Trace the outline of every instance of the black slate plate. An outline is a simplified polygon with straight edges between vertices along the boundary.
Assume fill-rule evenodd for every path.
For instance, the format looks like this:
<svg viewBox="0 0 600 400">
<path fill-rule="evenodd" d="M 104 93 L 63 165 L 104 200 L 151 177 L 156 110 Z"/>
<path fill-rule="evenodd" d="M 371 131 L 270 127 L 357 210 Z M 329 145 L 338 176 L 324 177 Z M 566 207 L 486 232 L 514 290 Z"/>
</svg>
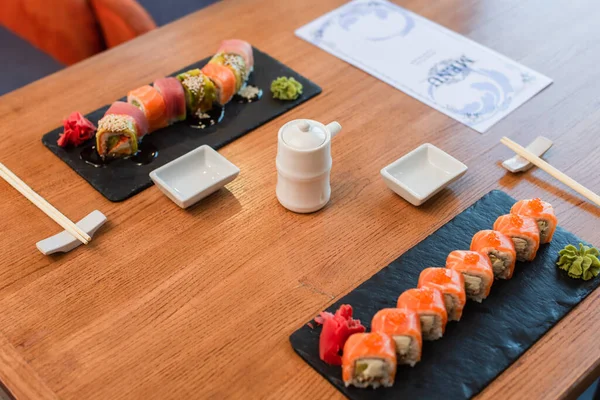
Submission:
<svg viewBox="0 0 600 400">
<path fill-rule="evenodd" d="M 318 350 L 320 328 L 313 329 L 305 325 L 291 335 L 290 340 L 295 351 L 340 391 L 351 399 L 464 399 L 473 397 L 509 366 L 584 298 L 600 284 L 600 278 L 584 281 L 569 278 L 555 266 L 558 251 L 568 244 L 586 243 L 574 235 L 558 227 L 552 243 L 541 246 L 536 259 L 530 263 L 518 263 L 513 278 L 507 281 L 495 281 L 490 296 L 480 304 L 468 301 L 460 322 L 449 322 L 443 339 L 433 342 L 425 342 L 421 361 L 413 368 L 399 365 L 394 386 L 390 388 L 366 389 L 346 388 L 341 379 L 341 368 L 327 365 L 319 359 Z M 399 294 L 405 290 L 416 286 L 421 270 L 429 266 L 443 266 L 448 253 L 457 249 L 468 249 L 472 236 L 479 230 L 490 229 L 498 216 L 507 213 L 515 200 L 500 191 L 492 191 L 466 210 L 327 309 L 333 313 L 342 304 L 353 305 L 355 316 L 369 329 L 372 316 L 381 308 L 394 307 Z"/>
<path fill-rule="evenodd" d="M 267 122 L 315 96 L 321 92 L 320 87 L 258 49 L 254 48 L 255 68 L 248 82 L 262 89 L 264 93 L 262 100 L 248 104 L 242 104 L 231 102 L 225 106 L 225 116 L 222 122 L 212 127 L 200 130 L 190 127 L 191 123 L 187 121 L 178 123 L 155 132 L 144 138 L 144 143 L 149 143 L 158 149 L 158 157 L 148 164 L 139 166 L 130 160 L 117 160 L 104 167 L 98 168 L 84 162 L 79 155 L 85 146 L 65 149 L 57 146 L 57 139 L 64 129 L 60 127 L 44 135 L 42 139 L 43 144 L 66 163 L 97 190 L 111 201 L 122 201 L 153 185 L 148 174 L 153 170 L 175 159 L 204 144 L 216 149 L 220 148 Z M 304 85 L 303 95 L 295 101 L 282 101 L 273 99 L 270 92 L 270 82 L 278 76 L 293 77 Z M 96 124 L 108 109 L 109 104 L 85 116 Z M 194 68 L 201 68 L 209 61 L 210 57 L 183 68 L 172 75 Z"/>
</svg>

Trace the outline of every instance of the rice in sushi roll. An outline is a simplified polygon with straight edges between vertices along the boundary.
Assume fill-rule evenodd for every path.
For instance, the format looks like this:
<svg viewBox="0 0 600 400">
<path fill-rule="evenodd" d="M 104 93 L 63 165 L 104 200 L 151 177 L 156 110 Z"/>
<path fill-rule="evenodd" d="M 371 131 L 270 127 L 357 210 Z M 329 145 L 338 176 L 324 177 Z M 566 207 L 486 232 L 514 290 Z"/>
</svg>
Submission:
<svg viewBox="0 0 600 400">
<path fill-rule="evenodd" d="M 532 261 L 535 257 L 539 248 L 540 242 L 540 237 L 538 224 L 534 218 L 512 214 L 508 214 L 499 217 L 494 224 L 494 230 L 501 232 L 511 238 L 514 244 L 517 260 L 522 261 Z"/>
<path fill-rule="evenodd" d="M 397 302 L 397 308 L 402 309 L 408 309 L 416 312 L 420 319 L 422 336 L 423 340 L 429 341 L 436 340 L 442 337 L 447 323 L 447 313 L 442 293 L 437 289 L 424 287 L 422 288 L 416 288 L 407 290 L 400 295 Z"/>
<path fill-rule="evenodd" d="M 473 237 L 470 248 L 471 251 L 476 251 L 485 254 L 489 257 L 492 264 L 493 272 L 496 279 L 510 279 L 513 274 L 516 262 L 516 252 L 512 239 L 506 235 L 500 232 L 492 230 L 485 230 L 477 232 Z"/>
<path fill-rule="evenodd" d="M 494 278 L 493 271 L 489 257 L 483 254 L 473 251 L 468 251 L 456 250 L 449 254 L 446 261 L 446 268 L 454 270 L 463 274 L 465 285 L 466 297 L 479 303 L 489 295 Z"/>
<path fill-rule="evenodd" d="M 517 202 L 511 209 L 510 213 L 533 218 L 536 220 L 540 233 L 540 243 L 547 243 L 551 242 L 554 233 L 558 222 L 552 206 L 548 203 L 538 198 L 533 199 L 523 200 Z"/>
<path fill-rule="evenodd" d="M 370 333 L 355 333 L 349 337 L 344 346 L 342 360 L 342 375 L 345 386 L 347 387 L 351 385 L 361 388 L 371 387 L 376 388 L 380 386 L 389 387 L 393 385 L 395 377 L 397 357 L 396 359 L 395 343 L 390 336 L 377 332 Z"/>
<path fill-rule="evenodd" d="M 442 292 L 448 316 L 448 320 L 453 321 L 459 321 L 462 315 L 462 312 L 466 302 L 466 296 L 464 278 L 461 273 L 451 269 L 430 267 L 423 270 L 420 274 L 418 282 L 418 288 L 426 287 L 438 289 Z"/>
<path fill-rule="evenodd" d="M 421 329 L 419 317 L 413 310 L 407 309 L 402 310 L 397 308 L 387 308 L 381 310 L 376 313 L 372 320 L 371 327 L 372 332 L 377 332 L 391 336 L 395 343 L 398 364 L 406 364 L 412 366 L 421 360 L 422 340 Z"/>
</svg>

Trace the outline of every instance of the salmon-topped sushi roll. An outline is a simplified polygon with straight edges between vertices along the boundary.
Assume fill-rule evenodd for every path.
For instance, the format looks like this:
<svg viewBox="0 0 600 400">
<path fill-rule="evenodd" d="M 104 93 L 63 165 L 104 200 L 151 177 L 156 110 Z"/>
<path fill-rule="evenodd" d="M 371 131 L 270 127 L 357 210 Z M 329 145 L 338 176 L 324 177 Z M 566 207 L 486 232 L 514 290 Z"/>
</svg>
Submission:
<svg viewBox="0 0 600 400">
<path fill-rule="evenodd" d="M 513 274 L 516 262 L 516 252 L 512 239 L 506 235 L 500 232 L 492 230 L 483 230 L 476 233 L 472 239 L 470 250 L 479 252 L 488 256 L 492 264 L 494 275 L 496 279 L 510 279 Z"/>
<path fill-rule="evenodd" d="M 441 291 L 444 297 L 444 301 L 448 316 L 448 320 L 453 321 L 459 321 L 461 317 L 466 301 L 466 295 L 463 275 L 459 272 L 451 269 L 430 267 L 423 270 L 420 274 L 418 282 L 418 288 L 427 287 L 437 289 Z"/>
<path fill-rule="evenodd" d="M 127 98 L 128 103 L 129 103 L 140 109 L 145 115 L 149 124 L 149 133 L 168 125 L 168 118 L 166 105 L 162 95 L 155 87 L 149 85 L 145 85 L 129 92 Z"/>
<path fill-rule="evenodd" d="M 447 313 L 442 293 L 439 289 L 424 287 L 422 288 L 416 288 L 407 290 L 400 295 L 397 302 L 397 308 L 402 309 L 408 309 L 416 312 L 420 319 L 422 336 L 423 340 L 429 341 L 438 339 L 442 337 L 444 332 L 447 321 Z"/>
<path fill-rule="evenodd" d="M 446 267 L 461 273 L 464 278 L 466 295 L 469 299 L 480 302 L 489 295 L 494 278 L 493 270 L 488 256 L 474 251 L 469 251 L 457 250 L 450 253 L 446 261 Z"/>
<path fill-rule="evenodd" d="M 542 244 L 551 242 L 554 233 L 558 222 L 555 214 L 552 205 L 538 198 L 533 199 L 523 200 L 517 202 L 511 209 L 510 213 L 533 218 L 536 220 L 540 233 L 540 241 Z"/>
<path fill-rule="evenodd" d="M 371 332 L 377 332 L 389 335 L 394 340 L 395 344 L 398 364 L 407 364 L 413 366 L 421 359 L 422 342 L 421 327 L 419 317 L 415 311 L 409 309 L 388 308 L 380 310 L 376 313 L 372 320 L 371 327 Z"/>
<path fill-rule="evenodd" d="M 540 242 L 540 236 L 538 224 L 534 218 L 512 214 L 508 214 L 499 217 L 494 224 L 494 230 L 498 231 L 510 237 L 514 244 L 517 260 L 522 261 L 532 261 L 535 257 L 539 248 Z"/>
<path fill-rule="evenodd" d="M 216 101 L 222 106 L 229 102 L 236 92 L 236 78 L 231 69 L 223 65 L 212 63 L 208 63 L 202 68 L 202 72 L 213 82 L 216 89 Z"/>
<path fill-rule="evenodd" d="M 342 375 L 344 383 L 346 387 L 353 385 L 360 388 L 365 388 L 370 386 L 376 388 L 380 386 L 389 387 L 393 385 L 396 372 L 396 358 L 395 343 L 392 338 L 388 335 L 377 332 L 370 333 L 355 333 L 349 337 L 344 346 L 342 360 Z"/>
<path fill-rule="evenodd" d="M 246 64 L 243 57 L 239 55 L 230 53 L 218 53 L 208 62 L 218 64 L 224 66 L 228 68 L 233 72 L 236 81 L 235 92 L 239 92 L 246 82 L 249 72 L 246 67 Z"/>
</svg>

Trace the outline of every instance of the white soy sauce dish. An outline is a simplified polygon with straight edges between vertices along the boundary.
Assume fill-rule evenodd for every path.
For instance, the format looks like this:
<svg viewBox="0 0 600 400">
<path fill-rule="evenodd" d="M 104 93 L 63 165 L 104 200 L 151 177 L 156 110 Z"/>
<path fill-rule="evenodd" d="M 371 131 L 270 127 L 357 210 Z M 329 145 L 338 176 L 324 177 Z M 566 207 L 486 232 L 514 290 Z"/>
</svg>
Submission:
<svg viewBox="0 0 600 400">
<path fill-rule="evenodd" d="M 151 172 L 150 177 L 160 190 L 169 198 L 181 208 L 187 208 L 221 188 L 235 179 L 240 172 L 239 168 L 209 146 L 203 145 Z"/>
<path fill-rule="evenodd" d="M 289 122 L 282 126 L 278 133 L 278 148 L 276 162 L 278 176 L 276 190 L 277 199 L 285 208 L 298 213 L 309 213 L 317 211 L 324 207 L 330 199 L 331 192 L 330 181 L 330 173 L 332 165 L 331 150 L 331 139 L 342 130 L 340 123 L 332 122 L 326 125 L 316 121 L 307 119 L 297 119 Z"/>
<path fill-rule="evenodd" d="M 380 172 L 387 186 L 393 191 L 415 206 L 419 206 L 466 173 L 467 166 L 445 152 L 431 144 L 427 143 L 422 145 L 385 167 Z"/>
</svg>

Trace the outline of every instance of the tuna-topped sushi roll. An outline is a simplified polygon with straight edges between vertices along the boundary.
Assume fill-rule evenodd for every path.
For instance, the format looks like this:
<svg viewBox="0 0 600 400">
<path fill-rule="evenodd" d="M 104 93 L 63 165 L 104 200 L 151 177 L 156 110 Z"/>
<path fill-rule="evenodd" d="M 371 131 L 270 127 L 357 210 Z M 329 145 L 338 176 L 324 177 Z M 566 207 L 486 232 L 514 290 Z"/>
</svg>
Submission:
<svg viewBox="0 0 600 400">
<path fill-rule="evenodd" d="M 494 278 L 493 271 L 490 260 L 487 255 L 472 251 L 467 251 L 457 250 L 450 253 L 446 261 L 446 267 L 461 273 L 464 278 L 466 295 L 469 299 L 480 302 L 489 295 Z"/>
<path fill-rule="evenodd" d="M 453 321 L 459 321 L 461 317 L 466 301 L 466 296 L 464 278 L 461 273 L 451 269 L 430 267 L 423 270 L 420 274 L 418 282 L 418 288 L 428 287 L 440 290 L 444 296 L 444 301 L 448 316 L 448 320 Z"/>
<path fill-rule="evenodd" d="M 396 346 L 397 360 L 398 364 L 407 364 L 413 366 L 421 359 L 422 341 L 421 329 L 419 316 L 412 310 L 409 309 L 385 308 L 376 313 L 372 320 L 371 327 L 371 332 L 377 332 L 388 335 L 394 340 Z"/>
<path fill-rule="evenodd" d="M 148 121 L 149 127 L 149 133 L 168 125 L 167 111 L 165 102 L 162 96 L 158 90 L 152 86 L 148 85 L 145 85 L 129 92 L 127 98 L 128 103 L 133 105 L 143 111 Z"/>
<path fill-rule="evenodd" d="M 96 134 L 96 148 L 98 153 L 102 158 L 109 157 L 124 157 L 135 154 L 138 150 L 138 143 L 148 131 L 148 122 L 143 112 L 133 105 L 119 101 L 112 104 L 98 124 L 98 130 Z"/>
<path fill-rule="evenodd" d="M 389 387 L 393 385 L 396 372 L 396 360 L 395 344 L 390 336 L 377 332 L 370 333 L 355 333 L 349 337 L 344 346 L 342 361 L 342 375 L 345 386 L 353 385 L 360 388 L 365 388 L 371 386 L 375 388 L 380 386 Z"/>
<path fill-rule="evenodd" d="M 397 308 L 402 309 L 408 309 L 416 312 L 420 319 L 422 336 L 423 340 L 431 341 L 436 340 L 442 337 L 444 332 L 447 321 L 447 313 L 441 291 L 433 288 L 424 287 L 422 288 L 416 288 L 407 290 L 400 295 L 397 302 Z"/>
<path fill-rule="evenodd" d="M 236 39 L 230 39 L 222 41 L 218 49 L 217 53 L 234 54 L 241 56 L 244 60 L 246 68 L 247 74 L 248 75 L 252 72 L 254 68 L 254 64 L 253 49 L 251 45 L 247 42 L 242 40 Z"/>
<path fill-rule="evenodd" d="M 494 230 L 501 232 L 511 238 L 514 244 L 517 260 L 522 261 L 532 261 L 535 257 L 539 248 L 540 242 L 540 237 L 538 225 L 534 218 L 512 214 L 508 214 L 499 217 L 494 224 Z"/>
<path fill-rule="evenodd" d="M 239 92 L 246 82 L 248 78 L 249 72 L 246 67 L 245 61 L 243 57 L 237 54 L 219 52 L 208 62 L 224 66 L 231 70 L 235 77 L 235 93 Z"/>
<path fill-rule="evenodd" d="M 231 69 L 223 65 L 212 63 L 208 63 L 202 68 L 202 72 L 211 80 L 216 88 L 216 101 L 222 106 L 229 102 L 236 92 L 236 78 Z"/>
<path fill-rule="evenodd" d="M 179 121 L 182 121 L 186 119 L 186 99 L 184 90 L 182 84 L 174 77 L 158 78 L 153 84 L 153 85 L 163 98 L 165 103 L 167 120 L 169 124 Z"/>
<path fill-rule="evenodd" d="M 523 200 L 517 202 L 511 209 L 510 213 L 533 218 L 536 220 L 540 233 L 540 243 L 547 243 L 551 242 L 554 233 L 558 222 L 552 206 L 548 203 L 538 198 L 533 199 Z"/>
<path fill-rule="evenodd" d="M 190 115 L 197 116 L 211 109 L 214 101 L 216 100 L 216 89 L 212 81 L 199 69 L 192 69 L 176 76 L 179 81 L 180 81 L 184 91 L 187 108 Z"/>
<path fill-rule="evenodd" d="M 516 260 L 516 252 L 512 239 L 506 235 L 500 232 L 492 230 L 483 230 L 476 233 L 472 239 L 470 250 L 479 252 L 488 256 L 492 265 L 494 275 L 496 279 L 510 279 L 514 271 Z"/>
</svg>

